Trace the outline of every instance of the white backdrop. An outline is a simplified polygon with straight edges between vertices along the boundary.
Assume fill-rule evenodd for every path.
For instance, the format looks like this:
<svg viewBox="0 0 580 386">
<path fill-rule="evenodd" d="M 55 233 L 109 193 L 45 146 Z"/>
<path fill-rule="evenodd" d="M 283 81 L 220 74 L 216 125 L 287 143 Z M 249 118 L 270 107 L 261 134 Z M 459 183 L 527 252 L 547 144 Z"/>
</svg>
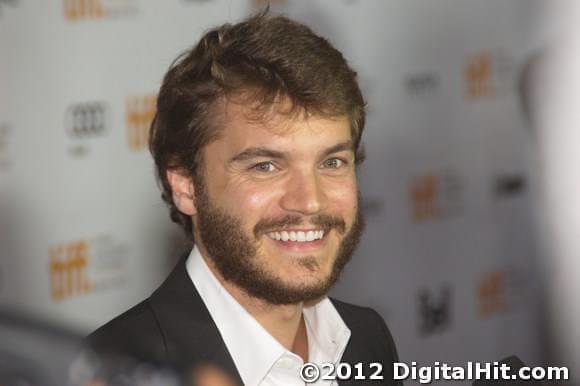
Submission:
<svg viewBox="0 0 580 386">
<path fill-rule="evenodd" d="M 468 360 L 496 360 L 514 353 L 531 364 L 543 360 L 538 313 L 539 291 L 526 150 L 534 139 L 522 115 L 516 90 L 520 69 L 532 45 L 527 34 L 535 21 L 530 0 L 476 0 L 302 1 L 272 1 L 272 9 L 302 21 L 332 41 L 358 70 L 370 109 L 364 141 L 369 155 L 360 177 L 368 226 L 362 245 L 334 294 L 344 300 L 377 307 L 391 328 L 403 361 L 463 363 Z M 0 1 L 0 232 L 0 303 L 83 332 L 91 330 L 144 297 L 159 284 L 184 246 L 178 227 L 171 224 L 154 181 L 153 165 L 145 146 L 147 128 L 154 111 L 154 99 L 162 77 L 174 57 L 195 43 L 205 29 L 252 14 L 262 5 L 261 1 L 143 0 Z"/>
</svg>

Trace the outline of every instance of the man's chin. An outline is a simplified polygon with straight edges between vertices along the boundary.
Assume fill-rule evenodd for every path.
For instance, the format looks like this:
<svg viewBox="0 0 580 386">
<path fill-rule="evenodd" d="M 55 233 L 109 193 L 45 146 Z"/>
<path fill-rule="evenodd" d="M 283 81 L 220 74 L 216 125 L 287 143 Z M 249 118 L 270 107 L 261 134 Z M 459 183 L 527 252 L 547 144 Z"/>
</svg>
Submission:
<svg viewBox="0 0 580 386">
<path fill-rule="evenodd" d="M 279 306 L 302 304 L 307 305 L 315 304 L 327 295 L 327 291 L 323 291 L 319 292 L 318 291 L 314 292 L 309 292 L 305 294 L 302 292 L 287 292 L 284 296 L 270 297 L 262 297 L 262 300 L 272 305 Z"/>
<path fill-rule="evenodd" d="M 328 277 L 323 280 L 313 277 L 312 280 L 302 280 L 298 282 L 284 283 L 281 279 L 278 283 L 277 288 L 270 288 L 273 290 L 265 300 L 270 303 L 278 305 L 283 305 L 301 303 L 314 303 L 326 296 L 334 283 L 330 283 Z"/>
</svg>

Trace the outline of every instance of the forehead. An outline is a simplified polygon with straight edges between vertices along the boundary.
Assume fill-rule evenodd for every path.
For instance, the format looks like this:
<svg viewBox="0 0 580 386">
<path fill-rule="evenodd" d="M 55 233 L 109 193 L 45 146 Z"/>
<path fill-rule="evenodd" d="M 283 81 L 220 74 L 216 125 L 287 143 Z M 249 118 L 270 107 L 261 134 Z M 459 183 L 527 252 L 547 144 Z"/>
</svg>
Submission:
<svg viewBox="0 0 580 386">
<path fill-rule="evenodd" d="M 261 139 L 267 141 L 277 140 L 275 141 L 314 142 L 320 141 L 337 142 L 352 141 L 349 117 L 345 115 L 330 117 L 309 113 L 302 108 L 294 109 L 287 100 L 265 105 L 260 105 L 256 103 L 245 103 L 239 100 L 226 100 L 221 103 L 217 112 L 219 116 L 219 138 L 223 141 L 247 142 Z"/>
</svg>

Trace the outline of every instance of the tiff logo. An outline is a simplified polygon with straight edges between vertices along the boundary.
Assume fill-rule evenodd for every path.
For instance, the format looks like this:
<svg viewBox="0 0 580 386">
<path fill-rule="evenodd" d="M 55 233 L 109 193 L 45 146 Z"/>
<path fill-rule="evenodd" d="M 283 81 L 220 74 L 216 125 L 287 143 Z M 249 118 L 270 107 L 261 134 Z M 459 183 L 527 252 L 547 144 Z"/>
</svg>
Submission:
<svg viewBox="0 0 580 386">
<path fill-rule="evenodd" d="M 101 20 L 107 18 L 112 18 L 127 17 L 135 15 L 138 10 L 135 0 L 63 0 L 64 12 L 64 16 L 66 20 L 71 22 L 89 20 Z"/>
<path fill-rule="evenodd" d="M 505 274 L 501 271 L 497 271 L 486 274 L 482 279 L 478 288 L 479 310 L 480 316 L 483 318 L 487 318 L 497 314 L 502 313 L 505 309 L 506 304 L 505 293 Z"/>
<path fill-rule="evenodd" d="M 89 245 L 86 239 L 69 243 L 58 244 L 49 248 L 49 252 L 50 260 L 49 267 L 51 294 L 52 298 L 57 301 L 72 297 L 76 295 L 86 294 L 92 292 L 93 287 L 87 276 L 87 272 L 89 261 L 88 250 L 89 252 Z"/>
<path fill-rule="evenodd" d="M 409 185 L 408 196 L 410 205 L 412 222 L 417 223 L 421 223 L 430 220 L 438 220 L 442 218 L 455 215 L 461 211 L 462 205 L 462 198 L 463 184 L 461 179 L 457 174 L 450 171 L 442 171 L 442 172 L 422 174 L 412 178 Z"/>
<path fill-rule="evenodd" d="M 529 283 L 529 273 L 525 265 L 516 265 L 514 266 L 508 266 L 486 273 L 482 275 L 475 293 L 479 309 L 479 316 L 483 319 L 490 318 L 518 308 L 525 304 L 531 297 Z"/>
<path fill-rule="evenodd" d="M 465 66 L 464 72 L 466 87 L 466 95 L 468 99 L 477 99 L 482 97 L 493 96 L 493 88 L 492 57 L 490 53 L 485 53 L 476 55 L 467 59 Z"/>
<path fill-rule="evenodd" d="M 143 149 L 147 146 L 150 126 L 156 111 L 156 95 L 146 95 L 144 96 L 132 96 L 127 98 L 126 103 L 126 117 L 128 145 L 130 149 L 135 151 Z"/>
<path fill-rule="evenodd" d="M 421 290 L 418 297 L 419 301 L 419 331 L 422 335 L 426 336 L 445 331 L 449 326 L 451 322 L 451 291 L 449 287 L 445 286 L 439 292 L 438 296 L 425 289 Z"/>
<path fill-rule="evenodd" d="M 102 0 L 64 0 L 64 11 L 65 19 L 70 21 L 74 21 L 84 19 L 102 19 L 106 14 L 105 10 L 101 1 Z"/>
<path fill-rule="evenodd" d="M 430 174 L 415 178 L 410 187 L 410 197 L 412 209 L 412 216 L 414 223 L 422 222 L 428 219 L 435 219 L 439 217 L 439 210 L 437 206 L 437 200 L 439 193 L 439 186 L 437 176 Z"/>
</svg>

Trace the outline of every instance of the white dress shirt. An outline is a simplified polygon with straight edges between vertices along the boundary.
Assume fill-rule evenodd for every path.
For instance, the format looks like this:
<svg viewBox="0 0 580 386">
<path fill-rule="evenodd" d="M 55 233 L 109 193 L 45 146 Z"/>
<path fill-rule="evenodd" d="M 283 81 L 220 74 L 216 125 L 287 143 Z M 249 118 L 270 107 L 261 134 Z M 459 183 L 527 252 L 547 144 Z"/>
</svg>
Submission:
<svg viewBox="0 0 580 386">
<path fill-rule="evenodd" d="M 248 386 L 262 386 L 281 385 L 285 386 L 304 385 L 299 373 L 303 362 L 302 358 L 286 349 L 259 324 L 257 320 L 230 295 L 213 274 L 202 257 L 198 249 L 194 246 L 187 260 L 186 267 L 189 275 L 211 315 L 231 355 L 244 384 Z M 325 297 L 314 305 L 302 308 L 308 337 L 309 361 L 317 364 L 330 363 L 336 364 L 340 361 L 350 337 L 351 333 L 329 299 Z M 337 382 L 320 381 L 312 385 L 335 385 Z"/>
</svg>

